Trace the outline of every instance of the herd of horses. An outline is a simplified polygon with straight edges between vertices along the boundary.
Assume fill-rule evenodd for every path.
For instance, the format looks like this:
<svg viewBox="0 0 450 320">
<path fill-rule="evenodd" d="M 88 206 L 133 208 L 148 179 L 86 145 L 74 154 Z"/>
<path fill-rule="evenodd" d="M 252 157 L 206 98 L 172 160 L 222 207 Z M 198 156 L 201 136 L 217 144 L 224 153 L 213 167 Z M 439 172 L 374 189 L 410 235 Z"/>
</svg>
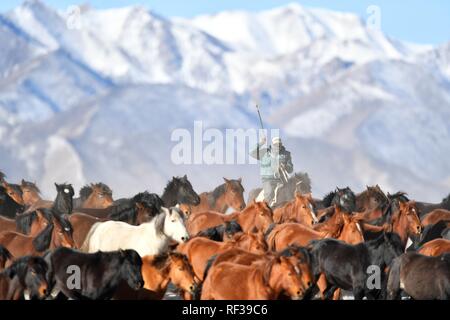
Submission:
<svg viewBox="0 0 450 320">
<path fill-rule="evenodd" d="M 295 174 L 281 193 L 274 207 L 255 199 L 259 190 L 252 191 L 246 204 L 241 179 L 227 180 L 210 192 L 197 194 L 186 176 L 171 178 L 161 195 L 145 191 L 129 198 L 114 199 L 112 190 L 103 183 L 90 184 L 81 189 L 77 198 L 71 184 L 55 184 L 57 195 L 53 201 L 42 199 L 38 188 L 34 183 L 22 180 L 19 184 L 9 183 L 0 171 L 0 300 L 73 299 L 162 300 L 170 284 L 175 287 L 180 297 L 186 300 L 211 300 L 344 299 L 346 292 L 357 299 L 450 299 L 450 195 L 438 204 L 412 201 L 405 193 L 385 194 L 377 184 L 356 195 L 350 188 L 337 188 L 322 199 L 314 199 L 305 183 L 305 174 Z M 374 270 L 378 271 L 376 285 L 370 285 Z"/>
</svg>

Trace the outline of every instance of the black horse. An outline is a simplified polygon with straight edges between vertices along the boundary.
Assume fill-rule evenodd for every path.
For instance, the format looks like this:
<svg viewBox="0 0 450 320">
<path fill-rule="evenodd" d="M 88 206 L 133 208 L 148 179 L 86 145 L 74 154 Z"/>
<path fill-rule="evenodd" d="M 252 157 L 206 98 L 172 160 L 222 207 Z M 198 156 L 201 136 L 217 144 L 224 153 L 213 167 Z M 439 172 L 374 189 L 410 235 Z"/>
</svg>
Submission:
<svg viewBox="0 0 450 320">
<path fill-rule="evenodd" d="M 142 260 L 136 251 L 132 250 L 123 250 L 111 252 L 100 252 L 89 254 L 66 248 L 59 248 L 46 254 L 45 259 L 48 263 L 50 267 L 49 277 L 51 281 L 53 289 L 52 295 L 57 292 L 61 292 L 68 298 L 80 300 L 100 300 L 111 299 L 121 282 L 126 281 L 131 288 L 137 290 L 143 287 L 144 283 L 141 272 Z M 76 268 L 71 269 L 71 266 L 76 266 Z"/>
<path fill-rule="evenodd" d="M 21 300 L 25 298 L 30 299 L 45 299 L 49 293 L 49 285 L 47 280 L 48 266 L 43 258 L 39 257 L 26 256 L 18 259 L 13 262 L 12 265 L 0 273 L 0 300 Z"/>
<path fill-rule="evenodd" d="M 355 211 L 356 207 L 356 196 L 354 192 L 348 187 L 341 189 L 337 187 L 335 191 L 333 191 L 326 195 L 322 201 L 321 207 L 330 208 L 325 214 L 320 217 L 319 223 L 326 221 L 334 215 L 334 211 L 333 207 L 335 206 L 339 207 L 340 211 L 346 213 L 351 214 Z"/>
<path fill-rule="evenodd" d="M 61 220 L 63 225 L 67 225 L 68 220 L 65 216 L 71 214 L 73 209 L 73 200 L 74 190 L 71 184 L 63 184 L 59 185 L 55 183 L 57 191 L 57 195 L 54 202 L 51 204 L 50 208 L 42 207 L 29 208 L 26 212 L 19 214 L 15 216 L 17 231 L 25 234 L 29 234 L 32 224 L 36 220 L 38 216 L 36 210 L 39 210 L 46 218 L 51 223 L 53 215 Z"/>
<path fill-rule="evenodd" d="M 402 290 L 413 299 L 418 300 L 450 300 L 450 252 L 438 257 L 431 257 L 425 256 L 412 252 L 408 252 L 394 260 L 390 268 L 389 276 L 387 286 L 387 298 L 391 300 L 399 299 Z"/>
<path fill-rule="evenodd" d="M 0 186 L 0 216 L 3 216 L 12 219 L 16 216 L 16 214 L 23 212 L 26 208 L 24 206 L 17 203 L 9 196 L 6 189 L 2 186 Z"/>
<path fill-rule="evenodd" d="M 207 229 L 199 232 L 196 236 L 199 237 L 203 237 L 208 238 L 211 240 L 218 241 L 220 242 L 224 240 L 224 238 L 231 239 L 236 233 L 241 232 L 243 231 L 241 227 L 237 221 L 235 220 L 231 220 L 233 221 L 226 222 L 223 224 L 213 227 Z"/>
<path fill-rule="evenodd" d="M 186 175 L 182 177 L 173 177 L 171 181 L 169 181 L 161 197 L 163 201 L 165 207 L 172 207 L 178 204 L 184 204 L 195 205 L 195 206 L 200 204 L 200 198 L 198 194 L 194 190 Z"/>
<path fill-rule="evenodd" d="M 161 208 L 164 204 L 161 198 L 156 194 L 145 191 L 145 192 L 140 193 L 131 198 L 127 198 L 121 199 L 115 201 L 113 206 L 111 206 L 111 210 L 108 218 L 112 220 L 126 222 L 133 225 L 136 225 L 150 220 L 161 212 Z M 145 217 L 139 217 L 140 212 L 145 214 Z"/>
<path fill-rule="evenodd" d="M 386 277 L 384 273 L 385 268 L 391 264 L 392 260 L 399 256 L 403 253 L 403 248 L 400 237 L 394 233 L 385 233 L 377 239 L 355 245 L 350 245 L 334 239 L 328 239 L 312 241 L 311 246 L 311 252 L 314 261 L 313 266 L 314 275 L 317 280 L 320 274 L 324 274 L 327 280 L 328 286 L 324 293 L 326 300 L 332 297 L 336 289 L 340 288 L 344 290 L 352 291 L 356 300 L 360 300 L 365 296 L 369 299 L 373 299 L 383 295 L 386 281 Z M 370 268 L 372 266 L 380 271 L 380 287 L 371 289 L 368 285 L 367 281 L 372 272 Z"/>
</svg>

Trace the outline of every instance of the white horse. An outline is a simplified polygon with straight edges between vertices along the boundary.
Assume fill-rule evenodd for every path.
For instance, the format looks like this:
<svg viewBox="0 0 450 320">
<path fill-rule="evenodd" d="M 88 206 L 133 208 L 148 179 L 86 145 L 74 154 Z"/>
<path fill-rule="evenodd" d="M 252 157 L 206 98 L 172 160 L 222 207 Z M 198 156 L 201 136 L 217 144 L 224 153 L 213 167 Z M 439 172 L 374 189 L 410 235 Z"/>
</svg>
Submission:
<svg viewBox="0 0 450 320">
<path fill-rule="evenodd" d="M 88 234 L 81 250 L 88 253 L 93 253 L 99 251 L 115 251 L 121 249 L 133 249 L 137 251 L 141 257 L 148 255 L 156 255 L 168 251 L 170 242 L 173 240 L 179 243 L 188 241 L 189 237 L 184 221 L 183 216 L 178 207 L 173 207 L 169 209 L 162 207 L 161 212 L 150 221 L 137 226 L 130 225 L 124 222 L 116 221 L 99 222 L 93 225 Z"/>
</svg>

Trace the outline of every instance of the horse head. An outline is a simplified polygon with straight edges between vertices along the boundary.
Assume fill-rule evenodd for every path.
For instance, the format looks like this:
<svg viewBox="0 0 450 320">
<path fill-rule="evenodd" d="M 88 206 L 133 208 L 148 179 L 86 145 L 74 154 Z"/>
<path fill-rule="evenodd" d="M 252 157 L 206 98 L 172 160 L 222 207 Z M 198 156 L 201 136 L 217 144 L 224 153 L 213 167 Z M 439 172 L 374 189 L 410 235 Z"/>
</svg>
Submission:
<svg viewBox="0 0 450 320">
<path fill-rule="evenodd" d="M 229 180 L 225 178 L 223 178 L 225 182 L 225 201 L 228 206 L 235 209 L 236 210 L 243 210 L 246 206 L 245 201 L 243 195 L 245 190 L 244 189 L 242 185 L 242 179 L 240 178 L 236 180 Z"/>
</svg>

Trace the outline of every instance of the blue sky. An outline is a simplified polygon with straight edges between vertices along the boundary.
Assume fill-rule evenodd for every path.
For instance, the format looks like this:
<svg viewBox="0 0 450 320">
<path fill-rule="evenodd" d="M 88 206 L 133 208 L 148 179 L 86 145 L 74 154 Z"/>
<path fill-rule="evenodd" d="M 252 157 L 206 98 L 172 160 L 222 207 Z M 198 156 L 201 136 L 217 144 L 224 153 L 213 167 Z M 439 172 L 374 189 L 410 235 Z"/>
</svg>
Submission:
<svg viewBox="0 0 450 320">
<path fill-rule="evenodd" d="M 236 10 L 241 9 L 253 11 L 262 10 L 284 5 L 291 2 L 297 2 L 308 7 L 317 7 L 356 13 L 361 16 L 365 16 L 367 7 L 374 4 L 381 8 L 381 26 L 383 31 L 394 38 L 412 42 L 427 44 L 439 44 L 450 40 L 450 1 L 446 0 L 346 0 L 307 0 L 303 1 L 263 0 L 162 0 L 112 0 L 108 1 L 104 0 L 42 0 L 50 5 L 59 9 L 65 9 L 70 5 L 89 2 L 93 7 L 102 8 L 118 7 L 135 4 L 142 4 L 165 16 L 177 16 L 190 17 L 202 14 L 218 12 L 224 10 Z M 4 12 L 20 4 L 22 0 L 1 0 L 0 5 L 0 11 Z"/>
</svg>

